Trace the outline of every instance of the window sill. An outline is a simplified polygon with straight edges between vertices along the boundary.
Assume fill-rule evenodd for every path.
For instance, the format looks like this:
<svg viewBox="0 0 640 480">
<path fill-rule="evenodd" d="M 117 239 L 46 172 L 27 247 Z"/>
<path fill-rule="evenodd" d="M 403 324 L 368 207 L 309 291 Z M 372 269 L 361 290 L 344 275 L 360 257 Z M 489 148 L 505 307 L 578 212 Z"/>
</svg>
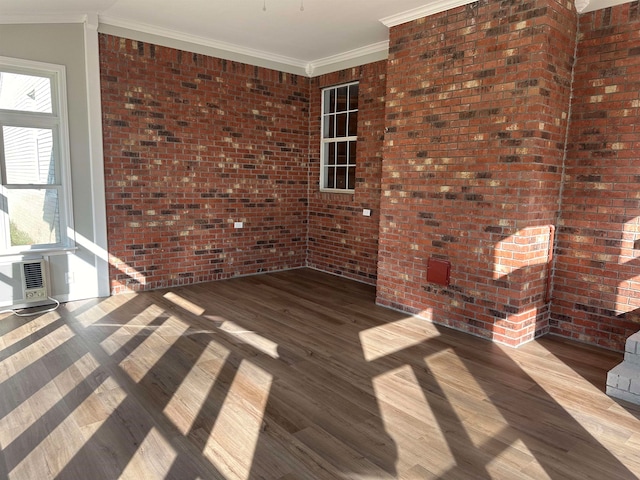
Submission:
<svg viewBox="0 0 640 480">
<path fill-rule="evenodd" d="M 352 190 L 342 189 L 332 189 L 320 188 L 320 192 L 322 193 L 341 194 L 348 194 L 353 195 L 355 194 L 355 190 L 351 189 Z"/>
<path fill-rule="evenodd" d="M 20 251 L 15 251 L 0 253 L 0 257 L 3 261 L 10 260 L 18 260 L 31 257 L 63 255 L 76 252 L 78 249 L 77 245 L 70 247 L 54 247 L 37 249 Z"/>
</svg>

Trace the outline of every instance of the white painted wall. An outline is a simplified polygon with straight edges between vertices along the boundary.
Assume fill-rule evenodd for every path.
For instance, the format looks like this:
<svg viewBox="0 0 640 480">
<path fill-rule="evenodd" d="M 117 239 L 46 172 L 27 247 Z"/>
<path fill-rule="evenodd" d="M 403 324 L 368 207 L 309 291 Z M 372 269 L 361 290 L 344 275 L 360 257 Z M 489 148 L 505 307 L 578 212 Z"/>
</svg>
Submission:
<svg viewBox="0 0 640 480">
<path fill-rule="evenodd" d="M 0 25 L 0 56 L 10 57 L 62 65 L 66 66 L 72 186 L 74 229 L 77 249 L 71 252 L 49 255 L 49 272 L 52 294 L 59 300 L 63 301 L 105 296 L 109 294 L 104 187 L 99 88 L 97 22 L 90 19 L 83 23 L 33 24 L 20 24 Z M 68 276 L 73 279 L 72 283 L 67 283 Z"/>
</svg>

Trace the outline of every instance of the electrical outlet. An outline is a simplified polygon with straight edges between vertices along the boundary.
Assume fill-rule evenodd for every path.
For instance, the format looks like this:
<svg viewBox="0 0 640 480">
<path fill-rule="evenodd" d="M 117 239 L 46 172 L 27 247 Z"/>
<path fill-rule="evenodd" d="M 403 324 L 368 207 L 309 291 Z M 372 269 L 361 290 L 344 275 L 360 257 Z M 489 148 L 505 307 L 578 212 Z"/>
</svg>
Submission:
<svg viewBox="0 0 640 480">
<path fill-rule="evenodd" d="M 371 210 L 369 209 L 363 209 L 363 213 L 362 211 L 363 216 L 370 217 L 371 215 Z"/>
<path fill-rule="evenodd" d="M 243 228 L 243 222 L 234 222 L 234 227 L 235 229 L 239 229 Z"/>
</svg>

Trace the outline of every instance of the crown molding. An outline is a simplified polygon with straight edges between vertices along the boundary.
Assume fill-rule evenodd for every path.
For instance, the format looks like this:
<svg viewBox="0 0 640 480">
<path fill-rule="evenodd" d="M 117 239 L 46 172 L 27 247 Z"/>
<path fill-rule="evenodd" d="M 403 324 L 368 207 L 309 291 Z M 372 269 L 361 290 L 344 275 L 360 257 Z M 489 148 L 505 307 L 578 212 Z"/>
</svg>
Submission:
<svg viewBox="0 0 640 480">
<path fill-rule="evenodd" d="M 65 24 L 84 23 L 93 30 L 97 28 L 99 32 L 184 50 L 303 76 L 312 77 L 381 60 L 388 58 L 388 40 L 335 55 L 310 61 L 293 58 L 195 35 L 151 25 L 93 13 L 70 13 L 68 14 L 0 15 L 0 24 Z M 379 21 L 389 28 L 471 3 L 475 0 L 442 0 L 434 3 L 383 18 Z M 576 6 L 579 13 L 583 13 L 620 4 L 628 0 L 576 0 Z"/>
<path fill-rule="evenodd" d="M 389 40 L 376 43 L 331 56 L 312 61 L 307 64 L 307 75 L 311 77 L 324 74 L 343 69 L 361 65 L 375 61 L 388 59 L 388 54 Z"/>
<path fill-rule="evenodd" d="M 241 61 L 246 63 L 255 64 L 256 60 L 260 61 L 258 66 L 282 70 L 282 66 L 289 66 L 284 71 L 291 73 L 306 75 L 307 62 L 297 59 L 259 50 L 219 41 L 204 37 L 142 23 L 130 21 L 112 17 L 99 15 L 100 31 L 104 33 L 122 32 L 126 37 L 144 41 L 136 32 L 158 39 L 167 39 L 163 42 L 159 41 L 162 45 L 179 48 L 185 48 L 184 44 L 196 45 L 208 49 L 209 53 L 200 49 L 199 52 L 220 57 L 225 59 Z"/>
<path fill-rule="evenodd" d="M 383 41 L 328 57 L 308 62 L 302 60 L 275 54 L 185 33 L 138 22 L 134 22 L 106 16 L 100 16 L 100 32 L 185 50 L 281 71 L 303 76 L 312 77 L 351 67 L 386 59 L 388 55 L 388 41 Z"/>
<path fill-rule="evenodd" d="M 474 2 L 476 0 L 444 0 L 428 5 L 427 5 L 389 16 L 381 19 L 379 21 L 389 28 L 408 22 L 452 9 L 457 7 L 466 5 Z"/>
<path fill-rule="evenodd" d="M 387 59 L 388 55 L 388 40 L 369 45 L 331 56 L 310 61 L 306 61 L 232 44 L 139 22 L 130 21 L 117 18 L 91 13 L 87 14 L 63 15 L 42 15 L 0 16 L 0 24 L 42 24 L 83 23 L 93 30 L 97 29 L 101 33 L 111 34 L 122 37 L 216 57 L 308 77 L 312 77 Z"/>
</svg>

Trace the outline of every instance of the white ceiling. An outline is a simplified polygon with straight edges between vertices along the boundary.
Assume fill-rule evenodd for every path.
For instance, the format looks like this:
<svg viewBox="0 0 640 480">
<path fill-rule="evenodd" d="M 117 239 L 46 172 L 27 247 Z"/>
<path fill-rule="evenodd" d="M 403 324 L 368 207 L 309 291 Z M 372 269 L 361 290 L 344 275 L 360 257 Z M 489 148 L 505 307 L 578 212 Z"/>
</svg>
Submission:
<svg viewBox="0 0 640 480">
<path fill-rule="evenodd" d="M 51 21 L 62 21 L 66 18 L 97 13 L 101 31 L 176 47 L 193 50 L 264 66 L 270 66 L 292 72 L 313 75 L 357 64 L 364 59 L 372 60 L 385 57 L 388 38 L 388 26 L 397 24 L 471 2 L 472 0 L 352 0 L 183 0 L 179 2 L 167 0 L 0 0 L 0 23 L 19 23 Z M 624 2 L 626 0 L 576 0 L 578 9 L 585 12 Z"/>
</svg>

